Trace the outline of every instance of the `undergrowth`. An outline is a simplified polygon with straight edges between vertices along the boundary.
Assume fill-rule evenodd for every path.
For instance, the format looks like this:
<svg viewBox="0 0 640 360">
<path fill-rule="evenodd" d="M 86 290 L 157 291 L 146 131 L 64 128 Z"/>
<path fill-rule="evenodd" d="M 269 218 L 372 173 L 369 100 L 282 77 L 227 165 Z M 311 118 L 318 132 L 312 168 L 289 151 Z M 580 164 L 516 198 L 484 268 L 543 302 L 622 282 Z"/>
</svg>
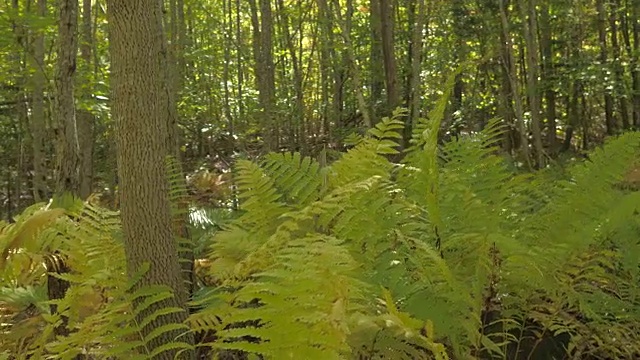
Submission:
<svg viewBox="0 0 640 360">
<path fill-rule="evenodd" d="M 235 176 L 241 206 L 237 217 L 223 216 L 215 231 L 198 233 L 208 243 L 199 261 L 207 278 L 193 297 L 191 314 L 183 328 L 197 334 L 199 352 L 215 358 L 324 359 L 632 359 L 640 357 L 640 329 L 639 276 L 640 192 L 621 189 L 618 185 L 640 156 L 639 133 L 623 134 L 591 153 L 587 161 L 569 166 L 559 177 L 549 170 L 515 175 L 496 145 L 503 132 L 496 120 L 480 133 L 468 135 L 439 147 L 436 140 L 442 105 L 416 127 L 411 146 L 397 164 L 388 159 L 396 157 L 403 128 L 400 112 L 383 120 L 362 137 L 352 137 L 352 148 L 334 162 L 323 167 L 313 159 L 296 154 L 269 154 L 258 162 L 238 160 Z M 13 224 L 0 224 L 1 317 L 0 359 L 71 358 L 81 351 L 93 359 L 144 359 L 155 355 L 138 350 L 151 340 L 138 337 L 142 324 L 135 323 L 134 297 L 144 297 L 147 305 L 173 295 L 167 288 L 145 288 L 130 294 L 132 280 L 127 276 L 118 215 L 89 201 L 64 207 L 38 204 L 25 211 Z M 58 315 L 49 311 L 44 282 L 44 258 L 54 252 L 63 255 L 72 271 L 62 276 L 72 284 L 64 299 L 58 301 Z M 53 330 L 62 315 L 68 317 L 69 336 L 53 338 Z M 177 341 L 168 347 L 190 348 Z"/>
</svg>

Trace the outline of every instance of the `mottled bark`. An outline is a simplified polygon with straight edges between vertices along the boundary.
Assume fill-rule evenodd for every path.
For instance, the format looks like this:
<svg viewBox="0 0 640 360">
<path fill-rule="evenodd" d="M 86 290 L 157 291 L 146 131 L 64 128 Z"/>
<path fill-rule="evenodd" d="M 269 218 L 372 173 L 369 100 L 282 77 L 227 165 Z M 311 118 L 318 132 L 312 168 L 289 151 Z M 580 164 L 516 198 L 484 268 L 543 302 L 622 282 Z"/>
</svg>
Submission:
<svg viewBox="0 0 640 360">
<path fill-rule="evenodd" d="M 55 102 L 56 106 L 56 131 L 57 135 L 56 168 L 56 192 L 70 192 L 78 195 L 80 184 L 80 153 L 77 130 L 74 92 L 74 77 L 76 68 L 78 4 L 78 0 L 59 0 L 59 5 L 57 58 L 55 82 L 56 88 Z"/>
<path fill-rule="evenodd" d="M 31 81 L 32 93 L 30 129 L 32 140 L 33 174 L 33 192 L 35 201 L 39 202 L 49 198 L 49 194 L 47 186 L 47 174 L 45 153 L 46 131 L 44 92 L 46 81 L 44 70 L 44 57 L 45 53 L 44 42 L 44 31 L 39 31 L 36 33 L 32 33 L 33 41 L 33 56 L 28 57 L 32 73 Z M 46 0 L 38 0 L 36 14 L 41 17 L 45 17 L 47 12 L 47 5 Z"/>
<path fill-rule="evenodd" d="M 117 125 L 118 165 L 122 222 L 128 271 L 131 275 L 139 270 L 144 263 L 150 263 L 150 269 L 136 286 L 163 284 L 172 287 L 175 297 L 154 305 L 139 315 L 138 322 L 151 313 L 169 306 L 186 307 L 187 295 L 182 280 L 177 245 L 173 235 L 165 160 L 166 155 L 171 154 L 170 144 L 167 140 L 170 129 L 171 97 L 168 90 L 171 85 L 166 54 L 167 50 L 162 28 L 162 14 L 161 3 L 156 0 L 109 0 L 107 13 L 110 26 L 110 48 L 112 64 L 113 117 Z M 145 337 L 157 327 L 172 323 L 182 323 L 187 315 L 186 311 L 157 317 L 142 330 Z M 173 331 L 159 336 L 151 342 L 150 347 L 155 348 L 174 340 L 182 331 Z M 174 359 L 175 350 L 168 350 L 156 359 Z M 187 336 L 181 340 L 191 344 L 194 338 Z M 185 354 L 182 358 L 192 358 L 193 354 Z"/>
</svg>

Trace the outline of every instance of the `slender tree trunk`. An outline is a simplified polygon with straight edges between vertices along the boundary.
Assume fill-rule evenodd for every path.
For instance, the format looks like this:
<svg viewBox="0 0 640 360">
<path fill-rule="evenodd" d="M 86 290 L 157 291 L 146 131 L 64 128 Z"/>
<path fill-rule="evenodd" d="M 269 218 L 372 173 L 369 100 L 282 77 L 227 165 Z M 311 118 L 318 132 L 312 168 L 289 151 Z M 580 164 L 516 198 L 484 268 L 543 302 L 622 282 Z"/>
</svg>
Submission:
<svg viewBox="0 0 640 360">
<path fill-rule="evenodd" d="M 369 79 L 371 91 L 370 100 L 370 106 L 373 111 L 372 118 L 375 123 L 375 114 L 381 109 L 382 99 L 382 91 L 384 87 L 384 82 L 385 76 L 382 45 L 382 27 L 381 0 L 370 0 L 369 6 L 371 35 L 370 57 L 369 61 L 370 67 L 370 75 Z"/>
<path fill-rule="evenodd" d="M 279 124 L 276 120 L 275 113 L 275 66 L 273 56 L 273 21 L 271 0 L 260 0 L 260 11 L 261 23 L 260 40 L 264 73 L 262 79 L 263 82 L 260 89 L 267 124 L 266 133 L 266 138 L 269 149 L 277 149 L 279 146 L 280 135 Z"/>
<path fill-rule="evenodd" d="M 630 125 L 629 120 L 629 115 L 628 111 L 627 98 L 624 93 L 624 69 L 622 64 L 620 44 L 619 43 L 618 34 L 617 13 L 620 12 L 619 0 L 610 1 L 611 7 L 609 17 L 609 21 L 612 53 L 613 59 L 612 64 L 615 83 L 614 93 L 615 92 L 618 101 L 620 118 L 622 127 L 624 130 L 628 129 Z"/>
<path fill-rule="evenodd" d="M 327 135 L 330 142 L 332 137 L 331 130 L 331 125 L 332 119 L 335 123 L 335 119 L 330 115 L 329 106 L 330 97 L 329 92 L 329 86 L 332 78 L 331 73 L 332 28 L 327 4 L 326 0 L 318 0 L 318 11 L 319 25 L 320 29 L 318 38 L 320 49 L 319 53 L 320 57 L 320 72 L 321 102 L 321 116 L 323 123 L 323 133 Z"/>
<path fill-rule="evenodd" d="M 107 14 L 110 26 L 110 48 L 112 65 L 113 117 L 117 125 L 118 162 L 121 196 L 121 212 L 128 271 L 132 276 L 146 263 L 150 264 L 150 269 L 137 284 L 136 288 L 148 285 L 166 285 L 173 289 L 175 296 L 160 303 L 153 304 L 138 316 L 138 323 L 152 313 L 166 307 L 186 307 L 187 296 L 182 279 L 177 244 L 173 236 L 165 161 L 165 157 L 172 153 L 168 139 L 171 123 L 171 96 L 168 89 L 172 86 L 166 56 L 166 44 L 163 34 L 161 2 L 154 0 L 108 0 Z M 158 316 L 143 329 L 143 336 L 147 336 L 155 329 L 168 324 L 181 324 L 187 317 L 187 311 Z M 149 345 L 151 350 L 173 341 L 182 334 L 181 329 L 157 336 Z M 175 350 L 167 350 L 155 359 L 174 359 Z M 181 341 L 193 344 L 193 336 L 184 336 Z M 192 358 L 194 354 L 185 354 L 184 359 Z"/>
<path fill-rule="evenodd" d="M 382 41 L 382 45 L 385 73 L 385 81 L 387 96 L 387 105 L 386 103 L 387 112 L 393 111 L 396 107 L 400 105 L 400 98 L 397 68 L 397 62 L 395 54 L 394 27 L 394 11 L 393 0 L 380 0 L 381 18 Z"/>
<path fill-rule="evenodd" d="M 557 133 L 557 128 L 556 93 L 554 86 L 556 81 L 553 54 L 549 4 L 549 0 L 543 0 L 541 4 L 541 9 L 540 14 L 541 18 L 540 43 L 543 61 L 543 74 L 542 78 L 545 83 L 544 88 L 545 105 L 547 126 L 547 143 L 551 154 L 555 154 L 558 150 Z"/>
<path fill-rule="evenodd" d="M 238 45 L 236 50 L 237 82 L 237 100 L 238 104 L 237 111 L 237 117 L 242 118 L 244 114 L 244 103 L 243 98 L 244 94 L 243 92 L 244 76 L 242 64 L 242 55 L 241 40 L 243 36 L 242 33 L 241 21 L 240 2 L 242 0 L 236 0 L 235 4 L 236 12 L 236 38 L 235 40 Z M 233 133 L 229 135 L 233 137 Z"/>
<path fill-rule="evenodd" d="M 526 49 L 527 90 L 531 111 L 531 128 L 534 142 L 534 146 L 536 158 L 536 166 L 539 168 L 544 166 L 544 152 L 542 143 L 541 126 L 541 100 L 538 79 L 540 71 L 538 60 L 539 56 L 538 51 L 537 35 L 538 31 L 535 0 L 521 0 L 520 5 L 522 19 L 527 19 L 524 26 L 524 30 Z"/>
<path fill-rule="evenodd" d="M 91 0 L 83 0 L 82 5 L 82 16 L 80 46 L 81 69 L 83 70 L 78 78 L 79 92 L 83 105 L 77 112 L 77 125 L 78 145 L 81 153 L 79 194 L 82 199 L 86 199 L 91 193 L 93 189 L 93 157 L 94 129 L 95 117 L 88 109 L 88 103 L 92 101 L 91 96 L 92 93 L 90 72 L 92 56 L 91 53 L 93 40 L 92 35 L 92 9 Z"/>
<path fill-rule="evenodd" d="M 267 150 L 273 150 L 278 148 L 279 138 L 279 132 L 278 125 L 275 121 L 275 66 L 273 58 L 273 24 L 271 4 L 271 0 L 260 0 L 258 5 L 255 0 L 249 0 L 253 30 L 253 46 L 255 65 L 256 80 L 262 112 L 262 129 L 265 140 L 265 145 Z"/>
<path fill-rule="evenodd" d="M 421 68 L 423 44 L 423 32 L 424 32 L 427 14 L 427 7 L 424 0 L 417 0 L 417 9 L 416 20 L 413 26 L 411 36 L 410 67 L 408 96 L 409 115 L 406 120 L 404 132 L 404 146 L 408 148 L 411 137 L 412 130 L 417 121 L 420 116 L 420 108 L 422 92 L 421 81 Z"/>
<path fill-rule="evenodd" d="M 640 4 L 638 0 L 626 0 L 625 8 L 631 10 L 622 17 L 627 21 L 622 21 L 623 27 L 623 33 L 625 40 L 625 48 L 630 59 L 631 85 L 631 97 L 633 117 L 633 124 L 636 129 L 640 129 L 640 42 L 640 20 L 639 15 L 640 9 Z M 631 38 L 633 38 L 633 46 L 631 43 Z M 632 33 L 631 37 L 629 34 L 630 30 Z"/>
<path fill-rule="evenodd" d="M 340 32 L 344 42 L 345 48 L 346 58 L 349 64 L 352 75 L 352 80 L 356 95 L 358 107 L 363 116 L 364 125 L 368 128 L 372 127 L 372 122 L 366 101 L 362 89 L 362 81 L 359 69 L 357 65 L 351 39 L 349 21 L 349 15 L 347 15 L 347 20 L 343 20 L 339 4 L 337 0 L 333 0 L 334 7 L 336 10 L 336 19 L 339 25 L 341 31 Z"/>
<path fill-rule="evenodd" d="M 225 115 L 227 122 L 227 129 L 230 136 L 233 136 L 234 120 L 232 114 L 230 102 L 231 92 L 229 85 L 231 81 L 230 77 L 231 49 L 231 39 L 233 32 L 233 21 L 231 8 L 232 4 L 231 0 L 223 0 L 223 11 L 224 37 L 224 52 L 223 75 L 224 107 Z"/>
<path fill-rule="evenodd" d="M 173 157 L 174 161 L 172 171 L 178 173 L 178 188 L 186 189 L 186 181 L 183 175 L 182 154 L 180 150 L 181 140 L 181 135 L 179 131 L 179 115 L 177 109 L 177 101 L 181 94 L 185 69 L 184 53 L 186 33 L 186 28 L 184 16 L 184 2 L 180 0 L 170 0 L 170 43 L 168 47 L 167 58 L 168 71 L 164 71 L 160 74 L 167 77 L 164 82 L 168 99 L 168 122 L 167 127 L 168 133 L 166 138 L 168 154 Z M 189 296 L 193 293 L 195 284 L 194 269 L 194 257 L 193 248 L 189 240 L 190 236 L 188 229 L 188 211 L 189 205 L 183 196 L 176 196 L 171 203 L 172 209 L 172 227 L 173 234 L 180 248 L 179 255 L 181 266 L 181 271 L 187 295 Z"/>
<path fill-rule="evenodd" d="M 522 101 L 520 93 L 520 87 L 518 81 L 513 45 L 511 38 L 505 0 L 499 0 L 500 14 L 505 47 L 504 54 L 504 63 L 507 68 L 506 71 L 509 81 L 509 85 L 511 89 L 517 128 L 520 136 L 520 149 L 522 160 L 531 168 L 527 131 L 524 121 L 524 113 Z"/>
<path fill-rule="evenodd" d="M 31 64 L 32 74 L 31 80 L 33 91 L 32 96 L 30 130 L 32 138 L 33 162 L 34 173 L 33 176 L 33 185 L 34 201 L 39 202 L 49 198 L 49 194 L 47 186 L 47 176 L 45 152 L 46 137 L 46 130 L 44 94 L 46 80 L 44 72 L 44 57 L 45 53 L 44 42 L 44 31 L 39 31 L 33 35 L 33 56 L 28 57 Z M 40 17 L 45 17 L 47 12 L 47 5 L 46 0 L 38 0 L 36 14 Z"/>
<path fill-rule="evenodd" d="M 8 202 L 11 202 L 10 197 L 12 191 L 16 196 L 15 204 L 8 207 L 8 217 L 11 217 L 13 209 L 20 209 L 22 194 L 22 185 L 23 181 L 22 176 L 26 174 L 23 145 L 24 141 L 23 136 L 26 132 L 27 136 L 31 135 L 23 130 L 28 122 L 27 94 L 25 88 L 27 80 L 25 73 L 25 51 L 15 51 L 10 57 L 13 67 L 15 83 L 15 113 L 16 117 L 15 128 L 15 143 L 19 146 L 14 150 L 16 175 L 14 177 L 9 170 L 8 176 L 10 180 L 8 184 L 9 191 L 8 196 Z M 20 49 L 27 49 L 29 38 L 26 27 L 16 22 L 11 21 L 16 42 Z M 18 0 L 13 0 L 13 9 L 19 11 L 20 6 Z M 27 3 L 25 11 L 29 9 L 29 3 Z"/>
<path fill-rule="evenodd" d="M 602 66 L 607 66 L 608 62 L 608 54 L 606 35 L 606 14 L 604 6 L 604 0 L 596 0 L 597 20 L 597 24 L 600 52 L 599 60 Z M 605 106 L 605 118 L 606 130 L 608 135 L 613 135 L 616 130 L 616 125 L 613 113 L 613 98 L 611 93 L 605 85 L 605 92 L 604 96 Z M 605 74 L 603 77 L 606 82 L 610 81 Z"/>
<path fill-rule="evenodd" d="M 55 99 L 56 107 L 57 144 L 56 185 L 56 192 L 66 191 L 75 194 L 79 194 L 80 182 L 80 158 L 74 95 L 74 78 L 76 67 L 78 0 L 59 0 L 59 4 L 57 61 L 55 81 L 56 87 L 56 95 Z"/>
<path fill-rule="evenodd" d="M 283 0 L 277 0 L 281 14 L 281 30 L 285 38 L 286 47 L 289 53 L 293 70 L 295 97 L 294 119 L 296 127 L 301 129 L 298 143 L 302 148 L 306 147 L 304 124 L 305 103 L 304 99 L 303 78 L 303 74 L 300 61 L 296 51 L 296 47 L 292 36 L 289 29 L 289 19 L 286 13 L 284 2 Z"/>
</svg>

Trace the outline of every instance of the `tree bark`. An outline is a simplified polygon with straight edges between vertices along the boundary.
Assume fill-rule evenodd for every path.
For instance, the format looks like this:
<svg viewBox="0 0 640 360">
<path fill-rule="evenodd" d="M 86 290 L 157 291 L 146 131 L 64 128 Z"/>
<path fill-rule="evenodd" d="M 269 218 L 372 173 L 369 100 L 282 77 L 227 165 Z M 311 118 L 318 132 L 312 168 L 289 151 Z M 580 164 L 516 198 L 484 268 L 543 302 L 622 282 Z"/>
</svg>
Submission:
<svg viewBox="0 0 640 360">
<path fill-rule="evenodd" d="M 256 80 L 259 93 L 259 99 L 262 110 L 262 130 L 265 141 L 266 150 L 273 150 L 278 148 L 279 138 L 279 132 L 278 125 L 275 121 L 275 66 L 273 58 L 273 22 L 272 15 L 271 0 L 260 0 L 258 5 L 255 0 L 250 0 L 251 13 L 253 32 L 253 45 L 255 64 Z"/>
<path fill-rule="evenodd" d="M 640 43 L 640 20 L 638 15 L 640 4 L 639 0 L 625 0 L 625 9 L 632 9 L 621 14 L 621 26 L 627 54 L 630 60 L 629 66 L 631 75 L 631 97 L 633 125 L 636 129 L 640 129 Z M 633 45 L 631 39 L 631 38 L 633 38 Z"/>
<path fill-rule="evenodd" d="M 617 100 L 619 108 L 618 111 L 621 121 L 622 129 L 626 130 L 630 127 L 627 98 L 624 93 L 624 69 L 622 64 L 620 44 L 618 37 L 618 20 L 617 13 L 621 10 L 620 7 L 619 0 L 610 1 L 611 9 L 610 7 L 609 19 L 610 33 L 612 54 L 613 58 L 612 65 L 615 83 L 614 93 Z"/>
<path fill-rule="evenodd" d="M 83 70 L 80 77 L 79 90 L 83 105 L 77 112 L 77 123 L 78 145 L 82 155 L 80 161 L 80 173 L 79 194 L 82 199 L 86 199 L 92 192 L 93 188 L 93 153 L 95 116 L 88 108 L 88 103 L 92 101 L 91 97 L 92 93 L 91 85 L 92 81 L 90 74 L 92 54 L 91 53 L 93 41 L 92 32 L 92 9 L 91 0 L 83 0 L 82 5 L 82 17 L 80 47 L 81 69 Z"/>
<path fill-rule="evenodd" d="M 372 123 L 369 110 L 362 91 L 362 81 L 360 72 L 356 60 L 350 34 L 350 16 L 348 13 L 345 20 L 343 19 L 339 4 L 337 0 L 333 0 L 333 4 L 336 12 L 336 16 L 335 18 L 340 28 L 340 34 L 343 39 L 345 48 L 345 57 L 350 67 L 352 75 L 352 82 L 355 90 L 358 107 L 363 117 L 364 125 L 368 128 L 372 127 Z M 351 7 L 347 5 L 347 12 L 350 12 Z"/>
<path fill-rule="evenodd" d="M 542 78 L 545 83 L 544 86 L 545 109 L 547 125 L 547 143 L 551 154 L 555 154 L 558 150 L 557 131 L 557 121 L 556 100 L 557 94 L 554 88 L 555 82 L 555 66 L 553 57 L 552 38 L 552 32 L 550 20 L 549 0 L 542 0 L 540 15 L 541 17 L 540 42 L 540 46 L 542 54 L 543 64 L 543 74 Z"/>
<path fill-rule="evenodd" d="M 34 34 L 32 32 L 33 42 L 33 56 L 28 57 L 33 73 L 31 79 L 31 83 L 33 90 L 32 96 L 30 129 L 32 140 L 32 145 L 33 167 L 34 171 L 33 178 L 33 192 L 35 202 L 39 202 L 49 198 L 49 194 L 47 186 L 47 174 L 45 153 L 46 135 L 46 130 L 44 92 L 46 80 L 44 72 L 44 58 L 45 54 L 44 41 L 44 31 L 39 31 Z M 38 0 L 36 14 L 40 17 L 45 17 L 47 12 L 47 5 L 46 0 Z"/>
<path fill-rule="evenodd" d="M 77 22 L 78 0 L 60 0 L 59 5 L 57 62 L 55 79 L 56 89 L 56 129 L 58 140 L 57 144 L 56 183 L 56 192 L 69 192 L 77 195 L 80 187 L 80 157 L 76 117 L 74 91 L 74 76 L 76 71 L 77 33 Z"/>
<path fill-rule="evenodd" d="M 420 116 L 420 108 L 422 92 L 421 81 L 421 68 L 423 44 L 423 32 L 424 32 L 427 14 L 425 0 L 417 0 L 417 9 L 416 20 L 411 33 L 410 60 L 409 89 L 408 90 L 409 94 L 408 98 L 409 114 L 405 122 L 404 137 L 404 146 L 408 148 L 411 137 L 412 130 L 417 121 Z"/>
<path fill-rule="evenodd" d="M 369 7 L 369 19 L 371 31 L 371 36 L 370 57 L 369 61 L 370 67 L 369 85 L 371 89 L 370 102 L 370 106 L 373 111 L 372 117 L 375 119 L 375 113 L 379 111 L 383 103 L 382 92 L 384 85 L 385 74 L 384 67 L 382 45 L 382 27 L 381 0 L 370 0 Z"/>
<path fill-rule="evenodd" d="M 604 0 L 596 0 L 597 20 L 598 37 L 599 41 L 600 51 L 599 60 L 602 67 L 607 67 L 608 57 L 606 25 L 606 15 L 604 5 Z M 615 120 L 613 116 L 613 98 L 611 93 L 607 88 L 606 84 L 608 84 L 610 80 L 603 70 L 603 80 L 605 83 L 605 91 L 604 95 L 605 107 L 605 120 L 606 130 L 608 135 L 613 135 L 616 130 Z"/>
<path fill-rule="evenodd" d="M 521 0 L 520 7 L 522 19 L 526 19 L 524 26 L 524 32 L 526 48 L 527 89 L 530 106 L 531 128 L 534 144 L 536 162 L 536 166 L 540 168 L 544 166 L 544 152 L 542 143 L 541 126 L 541 102 L 538 78 L 540 73 L 538 58 L 538 48 L 537 36 L 538 30 L 535 0 Z"/>
<path fill-rule="evenodd" d="M 515 61 L 515 57 L 513 53 L 513 44 L 511 37 L 507 12 L 507 8 L 504 0 L 499 0 L 500 14 L 504 41 L 503 46 L 505 47 L 503 55 L 503 62 L 506 69 L 505 73 L 508 78 L 509 86 L 511 90 L 516 120 L 516 124 L 520 139 L 519 149 L 521 153 L 522 160 L 531 168 L 527 131 L 524 121 L 524 113 L 522 101 L 520 93 L 520 87 L 517 78 L 517 73 Z"/>
<path fill-rule="evenodd" d="M 143 329 L 143 336 L 147 336 L 157 327 L 168 324 L 184 322 L 187 316 L 186 307 L 187 296 L 182 279 L 177 246 L 173 236 L 165 161 L 165 156 L 172 153 L 168 140 L 171 111 L 171 97 L 168 90 L 172 86 L 168 67 L 166 41 L 163 34 L 161 2 L 156 0 L 108 0 L 107 15 L 110 26 L 110 49 L 112 65 L 113 117 L 117 126 L 118 166 L 121 195 L 121 213 L 128 272 L 133 275 L 146 263 L 150 263 L 150 269 L 136 286 L 155 285 L 166 285 L 172 288 L 175 296 L 160 303 L 155 304 L 138 316 L 138 321 L 165 307 L 183 307 L 185 312 L 159 316 Z M 153 349 L 173 341 L 182 333 L 178 330 L 163 334 L 154 339 L 149 347 Z M 174 359 L 175 350 L 167 350 L 156 359 Z M 182 342 L 193 343 L 193 337 L 189 335 L 182 338 Z M 194 354 L 188 353 L 181 358 L 192 358 Z"/>
</svg>

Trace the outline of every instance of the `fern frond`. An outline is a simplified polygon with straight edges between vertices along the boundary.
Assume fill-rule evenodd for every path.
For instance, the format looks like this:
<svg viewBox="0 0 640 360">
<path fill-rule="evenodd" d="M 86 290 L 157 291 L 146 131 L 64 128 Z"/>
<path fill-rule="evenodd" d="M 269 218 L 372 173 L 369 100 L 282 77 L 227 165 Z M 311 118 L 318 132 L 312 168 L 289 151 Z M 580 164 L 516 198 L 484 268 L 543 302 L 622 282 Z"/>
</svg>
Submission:
<svg viewBox="0 0 640 360">
<path fill-rule="evenodd" d="M 237 176 L 238 193 L 239 198 L 244 200 L 240 208 L 246 212 L 238 220 L 244 227 L 249 228 L 255 233 L 270 233 L 277 227 L 278 221 L 275 220 L 285 212 L 286 208 L 282 202 L 282 196 L 276 188 L 272 178 L 265 173 L 259 166 L 249 161 L 244 160 L 240 160 L 237 164 L 238 175 Z"/>
<path fill-rule="evenodd" d="M 235 310 L 224 320 L 230 323 L 247 323 L 250 319 L 253 326 L 237 327 L 225 330 L 219 334 L 229 341 L 216 344 L 220 348 L 234 349 L 263 354 L 270 358 L 341 359 L 351 351 L 346 343 L 348 333 L 347 314 L 362 296 L 362 285 L 349 276 L 356 268 L 356 264 L 346 250 L 337 239 L 318 235 L 311 235 L 306 237 L 292 240 L 280 251 L 275 254 L 278 260 L 267 270 L 253 275 L 256 281 L 246 285 L 235 294 L 236 301 L 248 303 L 253 299 L 260 299 L 260 305 Z M 233 340 L 247 337 L 257 339 L 255 343 Z"/>
<path fill-rule="evenodd" d="M 298 153 L 273 153 L 266 156 L 263 167 L 265 171 L 273 180 L 280 193 L 284 195 L 287 202 L 298 207 L 302 207 L 307 205 L 312 201 L 317 200 L 322 193 L 322 179 L 320 166 L 318 162 L 308 157 L 303 157 Z"/>
</svg>

